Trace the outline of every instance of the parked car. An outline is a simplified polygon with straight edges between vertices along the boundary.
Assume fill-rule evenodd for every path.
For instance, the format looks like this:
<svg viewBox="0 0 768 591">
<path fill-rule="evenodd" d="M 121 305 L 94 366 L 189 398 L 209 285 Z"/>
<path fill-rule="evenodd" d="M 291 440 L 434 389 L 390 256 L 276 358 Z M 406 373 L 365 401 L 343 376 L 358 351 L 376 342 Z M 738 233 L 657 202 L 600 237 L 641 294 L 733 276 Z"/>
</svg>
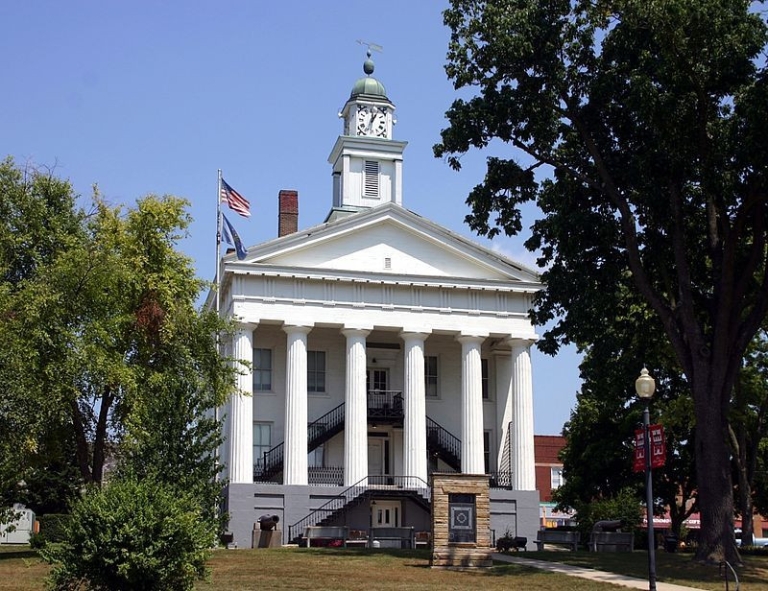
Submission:
<svg viewBox="0 0 768 591">
<path fill-rule="evenodd" d="M 768 546 L 768 538 L 762 537 L 753 536 L 753 541 L 752 546 Z M 735 532 L 736 542 L 737 546 L 741 546 L 742 540 L 741 535 L 742 537 L 742 530 L 736 527 Z"/>
</svg>

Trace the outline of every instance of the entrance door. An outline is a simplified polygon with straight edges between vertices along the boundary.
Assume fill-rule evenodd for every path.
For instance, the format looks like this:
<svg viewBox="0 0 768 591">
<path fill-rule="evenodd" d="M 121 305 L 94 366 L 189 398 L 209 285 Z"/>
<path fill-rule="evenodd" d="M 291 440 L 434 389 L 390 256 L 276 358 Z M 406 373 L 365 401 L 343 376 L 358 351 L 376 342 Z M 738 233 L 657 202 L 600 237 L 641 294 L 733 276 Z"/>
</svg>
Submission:
<svg viewBox="0 0 768 591">
<path fill-rule="evenodd" d="M 369 476 L 379 476 L 385 474 L 384 453 L 385 441 L 381 438 L 368 438 L 368 472 Z"/>
<path fill-rule="evenodd" d="M 384 501 L 378 500 L 371 503 L 372 521 L 372 527 L 400 527 L 400 501 Z"/>
<path fill-rule="evenodd" d="M 391 394 L 388 390 L 388 370 L 380 368 L 369 368 L 367 375 L 367 405 L 369 417 L 374 419 L 380 417 L 387 417 L 391 414 L 392 403 Z"/>
</svg>

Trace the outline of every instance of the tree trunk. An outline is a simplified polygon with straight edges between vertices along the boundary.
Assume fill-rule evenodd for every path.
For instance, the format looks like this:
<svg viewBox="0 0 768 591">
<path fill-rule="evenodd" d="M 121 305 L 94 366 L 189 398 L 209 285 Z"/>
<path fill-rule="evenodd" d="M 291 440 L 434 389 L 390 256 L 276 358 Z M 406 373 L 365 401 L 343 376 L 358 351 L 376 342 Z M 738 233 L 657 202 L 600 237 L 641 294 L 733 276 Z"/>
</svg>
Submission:
<svg viewBox="0 0 768 591">
<path fill-rule="evenodd" d="M 107 384 L 102 395 L 99 416 L 96 426 L 95 433 L 93 451 L 92 472 L 93 482 L 100 486 L 103 479 L 103 469 L 106 455 L 107 435 L 108 419 L 112 404 L 114 401 L 113 388 Z"/>
<path fill-rule="evenodd" d="M 710 563 L 719 563 L 726 560 L 736 565 L 741 562 L 733 533 L 733 516 L 734 512 L 732 478 L 730 467 L 730 450 L 728 444 L 728 426 L 726 412 L 726 405 L 722 403 L 724 388 L 730 393 L 730 385 L 712 379 L 711 367 L 703 367 L 701 363 L 696 369 L 704 369 L 691 379 L 695 407 L 696 425 L 695 450 L 701 527 L 696 559 Z"/>
<path fill-rule="evenodd" d="M 89 448 L 83 420 L 76 396 L 72 397 L 69 402 L 76 443 L 76 453 L 77 463 L 85 483 L 89 484 L 93 482 L 89 459 Z"/>
<path fill-rule="evenodd" d="M 733 454 L 736 466 L 738 486 L 738 498 L 737 507 L 742 518 L 741 533 L 741 542 L 742 546 L 752 545 L 754 532 L 752 517 L 753 511 L 751 480 L 748 474 L 748 461 L 746 425 L 740 424 L 737 432 L 730 428 L 731 441 L 734 449 Z"/>
</svg>

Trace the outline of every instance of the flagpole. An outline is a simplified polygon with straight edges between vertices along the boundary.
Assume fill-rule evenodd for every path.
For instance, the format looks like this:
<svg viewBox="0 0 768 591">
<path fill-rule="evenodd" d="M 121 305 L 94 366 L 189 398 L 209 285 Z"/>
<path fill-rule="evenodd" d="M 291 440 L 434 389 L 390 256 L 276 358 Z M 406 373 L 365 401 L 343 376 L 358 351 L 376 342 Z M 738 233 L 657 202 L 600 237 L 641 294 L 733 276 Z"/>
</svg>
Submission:
<svg viewBox="0 0 768 591">
<path fill-rule="evenodd" d="M 216 201 L 217 205 L 216 226 L 216 249 L 215 260 L 216 264 L 215 279 L 215 307 L 217 318 L 220 317 L 220 287 L 221 279 L 220 275 L 221 263 L 220 256 L 221 234 L 221 187 L 222 173 L 220 168 L 217 172 L 217 184 Z M 219 481 L 220 476 L 218 468 L 219 466 L 219 448 L 217 447 L 215 451 L 215 463 L 216 469 L 215 476 L 215 480 Z M 221 353 L 220 333 L 217 329 L 216 334 L 216 347 L 217 355 Z M 214 419 L 217 424 L 219 421 L 219 409 L 218 404 L 214 408 Z"/>
<path fill-rule="evenodd" d="M 220 312 L 220 280 L 221 282 L 220 271 L 221 264 L 220 257 L 221 233 L 221 187 L 222 173 L 221 169 L 218 169 L 217 189 L 216 198 L 217 205 L 216 228 L 216 263 L 215 286 L 216 294 L 215 305 L 217 316 Z"/>
</svg>

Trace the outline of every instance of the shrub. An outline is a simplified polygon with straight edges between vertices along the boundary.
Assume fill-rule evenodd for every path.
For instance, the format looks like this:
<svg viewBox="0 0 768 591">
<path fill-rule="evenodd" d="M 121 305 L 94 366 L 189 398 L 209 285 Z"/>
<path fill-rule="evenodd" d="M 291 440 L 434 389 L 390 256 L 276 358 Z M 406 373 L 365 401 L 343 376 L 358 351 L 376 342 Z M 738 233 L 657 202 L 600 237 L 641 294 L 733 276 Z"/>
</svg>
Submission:
<svg viewBox="0 0 768 591">
<path fill-rule="evenodd" d="M 39 550 L 46 546 L 46 540 L 43 534 L 39 532 L 34 532 L 30 534 L 29 540 L 29 544 L 32 549 Z"/>
<path fill-rule="evenodd" d="M 41 547 L 49 542 L 54 543 L 62 542 L 65 538 L 66 527 L 70 519 L 70 515 L 66 514 L 54 514 L 52 513 L 39 516 L 36 519 L 39 524 L 39 533 L 34 535 L 35 541 Z"/>
<path fill-rule="evenodd" d="M 42 552 L 44 557 L 54 564 L 50 577 L 53 588 L 60 591 L 88 590 L 105 591 L 118 589 L 151 591 L 155 590 L 186 591 L 193 589 L 194 581 L 206 574 L 205 564 L 215 540 L 215 534 L 201 517 L 199 506 L 190 498 L 154 481 L 115 480 L 102 490 L 92 490 L 73 507 L 71 519 L 65 529 L 65 541 L 60 544 L 46 546 Z"/>
<path fill-rule="evenodd" d="M 614 497 L 596 500 L 577 508 L 577 528 L 581 533 L 581 540 L 589 540 L 592 529 L 595 523 L 602 520 L 621 520 L 621 528 L 625 531 L 636 531 L 642 519 L 642 509 L 634 491 L 627 488 L 622 490 Z"/>
</svg>

